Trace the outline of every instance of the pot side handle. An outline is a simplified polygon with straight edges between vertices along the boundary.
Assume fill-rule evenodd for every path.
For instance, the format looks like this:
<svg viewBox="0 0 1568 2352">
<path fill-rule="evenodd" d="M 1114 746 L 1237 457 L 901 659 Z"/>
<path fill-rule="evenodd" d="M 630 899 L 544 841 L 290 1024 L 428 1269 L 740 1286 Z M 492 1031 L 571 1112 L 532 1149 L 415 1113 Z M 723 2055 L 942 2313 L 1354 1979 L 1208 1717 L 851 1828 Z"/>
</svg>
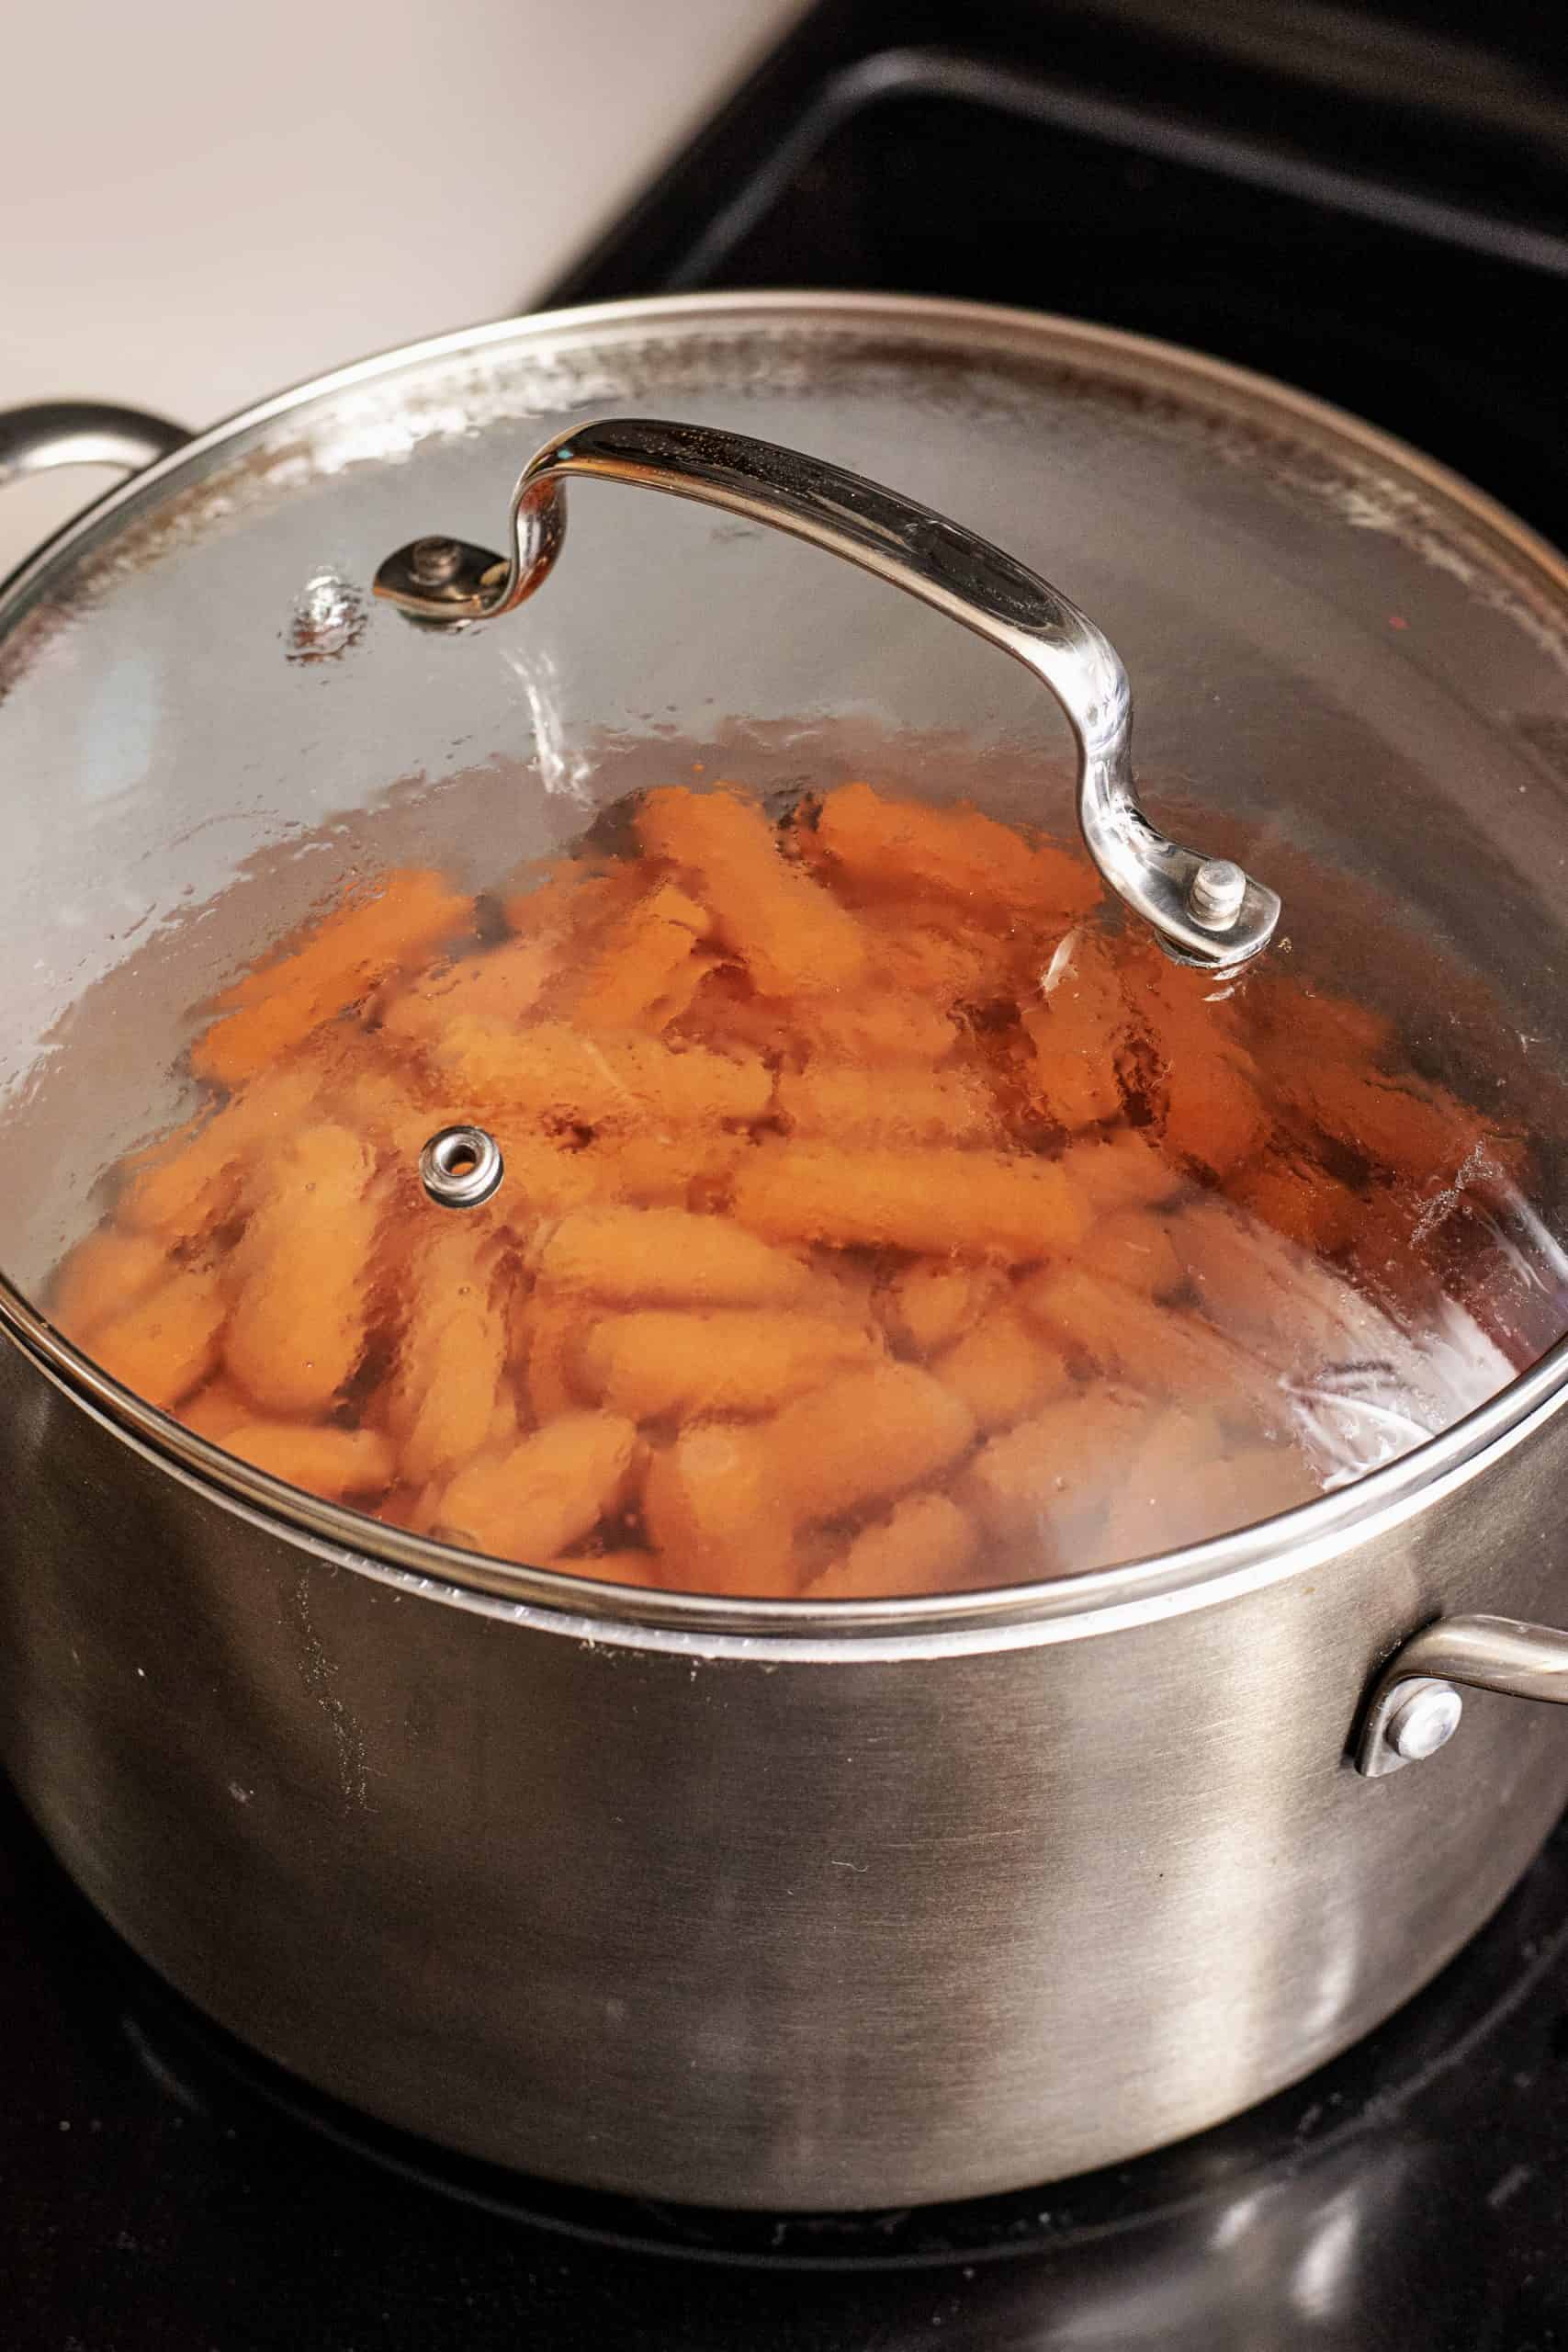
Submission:
<svg viewBox="0 0 1568 2352">
<path fill-rule="evenodd" d="M 1365 1777 L 1381 1777 L 1437 1753 L 1458 1729 L 1463 1704 L 1461 1686 L 1532 1700 L 1568 1704 L 1568 1631 L 1495 1616 L 1478 1615 L 1439 1619 L 1411 1636 L 1384 1666 L 1372 1689 L 1352 1744 L 1356 1769 Z"/>
<path fill-rule="evenodd" d="M 662 420 L 617 418 L 588 421 L 555 436 L 531 458 L 513 491 L 505 555 L 450 537 L 426 536 L 397 550 L 378 567 L 374 590 L 415 622 L 450 629 L 505 616 L 535 592 L 551 570 L 565 535 L 567 475 L 665 492 L 776 528 L 851 561 L 937 609 L 1020 662 L 1047 686 L 1068 720 L 1078 750 L 1078 817 L 1087 849 L 1109 887 L 1146 922 L 1172 959 L 1222 973 L 1242 966 L 1267 945 L 1280 917 L 1280 899 L 1231 861 L 1172 842 L 1144 814 L 1134 786 L 1130 753 L 1132 695 L 1125 670 L 1109 638 L 1066 596 L 1007 553 L 964 526 L 878 483 L 791 449 L 730 431 Z"/>
<path fill-rule="evenodd" d="M 0 412 L 0 488 L 31 474 L 63 467 L 96 466 L 113 468 L 126 474 L 138 471 L 182 446 L 190 436 L 186 429 L 150 413 L 112 405 L 85 401 L 52 401 Z"/>
</svg>

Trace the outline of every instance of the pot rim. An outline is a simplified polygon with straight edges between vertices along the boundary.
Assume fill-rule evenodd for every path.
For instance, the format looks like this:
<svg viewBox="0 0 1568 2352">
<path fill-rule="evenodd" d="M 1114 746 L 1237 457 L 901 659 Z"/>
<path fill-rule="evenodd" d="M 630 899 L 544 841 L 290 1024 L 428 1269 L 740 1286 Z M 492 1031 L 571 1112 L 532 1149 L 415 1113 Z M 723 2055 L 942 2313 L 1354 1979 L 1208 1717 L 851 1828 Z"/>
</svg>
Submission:
<svg viewBox="0 0 1568 2352">
<path fill-rule="evenodd" d="M 318 1555 L 423 1597 L 595 1640 L 699 1654 L 855 1660 L 1017 1646 L 1103 1633 L 1206 1607 L 1299 1574 L 1379 1535 L 1433 1503 L 1528 1436 L 1568 1399 L 1568 1336 L 1487 1402 L 1413 1450 L 1351 1483 L 1249 1527 L 1112 1567 L 972 1592 L 864 1601 L 774 1601 L 626 1589 L 474 1555 L 313 1497 L 236 1459 L 112 1381 L 50 1325 L 0 1271 L 0 1332 L 63 1394 L 162 1468 L 271 1533 L 302 1538 Z M 81 541 L 239 436 L 315 403 L 428 363 L 615 328 L 647 330 L 695 319 L 843 330 L 901 325 L 976 354 L 1140 360 L 1234 399 L 1253 401 L 1417 484 L 1499 540 L 1548 582 L 1568 612 L 1568 562 L 1512 514 L 1436 461 L 1342 410 L 1256 373 L 1166 342 L 1042 312 L 924 297 L 776 291 L 665 296 L 606 302 L 487 322 L 386 350 L 293 387 L 225 418 L 103 495 L 41 544 L 0 586 L 0 639 L 46 574 Z"/>
</svg>

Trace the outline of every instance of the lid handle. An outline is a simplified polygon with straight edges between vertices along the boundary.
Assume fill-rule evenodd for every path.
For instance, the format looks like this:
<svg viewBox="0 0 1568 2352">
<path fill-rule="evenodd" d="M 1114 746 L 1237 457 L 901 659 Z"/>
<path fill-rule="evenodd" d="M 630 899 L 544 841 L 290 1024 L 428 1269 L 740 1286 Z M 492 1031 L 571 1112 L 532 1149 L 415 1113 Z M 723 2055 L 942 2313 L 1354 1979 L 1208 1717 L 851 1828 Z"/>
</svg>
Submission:
<svg viewBox="0 0 1568 2352">
<path fill-rule="evenodd" d="M 449 537 L 425 537 L 398 550 L 378 568 L 374 591 L 414 620 L 450 628 L 510 613 L 541 584 L 558 556 L 565 532 L 564 476 L 574 475 L 666 491 L 777 527 L 851 560 L 921 599 L 1012 656 L 1043 681 L 1066 716 L 1078 746 L 1078 820 L 1088 850 L 1107 884 L 1148 923 L 1174 960 L 1224 972 L 1248 961 L 1269 943 L 1281 911 L 1277 895 L 1228 861 L 1172 842 L 1145 817 L 1134 791 L 1130 755 L 1132 694 L 1122 662 L 1104 633 L 1066 597 L 1011 557 L 953 521 L 857 475 L 762 440 L 702 426 L 650 420 L 608 419 L 583 424 L 547 441 L 525 468 L 513 499 L 507 557 Z"/>
</svg>

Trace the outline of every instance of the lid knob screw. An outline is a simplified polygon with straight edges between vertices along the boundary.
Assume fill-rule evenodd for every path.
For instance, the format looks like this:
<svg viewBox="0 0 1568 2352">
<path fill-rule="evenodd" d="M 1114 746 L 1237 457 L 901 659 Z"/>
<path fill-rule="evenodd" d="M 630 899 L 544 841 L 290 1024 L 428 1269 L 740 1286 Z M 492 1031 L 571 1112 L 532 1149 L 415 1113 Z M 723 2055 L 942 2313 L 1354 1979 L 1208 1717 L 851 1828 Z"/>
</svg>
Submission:
<svg viewBox="0 0 1568 2352">
<path fill-rule="evenodd" d="M 457 541 L 439 535 L 423 537 L 412 544 L 408 552 L 409 571 L 413 580 L 421 588 L 433 589 L 446 585 L 456 577 L 462 564 L 463 551 Z"/>
<path fill-rule="evenodd" d="M 1187 890 L 1187 908 L 1193 920 L 1206 930 L 1220 932 L 1230 929 L 1241 911 L 1247 891 L 1247 876 L 1241 867 L 1228 859 L 1209 859 L 1199 864 L 1193 873 Z"/>
<path fill-rule="evenodd" d="M 419 1155 L 419 1176 L 426 1194 L 440 1206 L 456 1209 L 471 1208 L 488 1200 L 499 1187 L 504 1171 L 502 1155 L 493 1136 L 478 1126 L 458 1125 L 443 1129 L 429 1139 Z"/>
</svg>

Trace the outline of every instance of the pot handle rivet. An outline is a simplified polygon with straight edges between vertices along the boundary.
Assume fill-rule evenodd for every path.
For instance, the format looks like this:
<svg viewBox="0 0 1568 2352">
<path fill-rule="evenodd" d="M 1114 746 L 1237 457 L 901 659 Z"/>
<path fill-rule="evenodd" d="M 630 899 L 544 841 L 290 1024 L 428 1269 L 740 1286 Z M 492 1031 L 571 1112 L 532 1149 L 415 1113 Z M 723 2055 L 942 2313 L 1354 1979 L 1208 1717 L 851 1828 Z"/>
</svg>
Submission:
<svg viewBox="0 0 1568 2352">
<path fill-rule="evenodd" d="M 1428 1678 L 1418 1678 L 1394 1687 L 1398 1702 L 1389 1715 L 1383 1736 L 1386 1744 L 1402 1763 L 1423 1761 L 1438 1751 L 1457 1731 L 1463 1711 L 1463 1697 L 1455 1684 Z"/>
<path fill-rule="evenodd" d="M 1085 844 L 1106 884 L 1148 924 L 1170 958 L 1219 974 L 1242 967 L 1269 944 L 1281 912 L 1278 896 L 1235 864 L 1171 841 L 1147 819 L 1137 797 L 1131 761 L 1132 691 L 1111 641 L 1075 604 L 1016 560 L 956 523 L 866 479 L 768 442 L 729 432 L 659 420 L 611 419 L 585 423 L 549 440 L 527 464 L 513 492 L 506 557 L 448 536 L 425 535 L 399 549 L 378 567 L 374 592 L 420 624 L 449 630 L 511 613 L 547 578 L 564 540 L 567 475 L 666 491 L 777 528 L 848 560 L 934 607 L 1018 660 L 1045 684 L 1069 721 L 1078 749 L 1077 812 Z"/>
<path fill-rule="evenodd" d="M 1439 1620 L 1411 1637 L 1384 1666 L 1375 1682 L 1351 1743 L 1356 1770 L 1365 1777 L 1381 1777 L 1437 1755 L 1459 1729 L 1463 1711 L 1462 1687 L 1555 1703 L 1568 1702 L 1568 1631 L 1497 1617 L 1477 1615 Z"/>
</svg>

